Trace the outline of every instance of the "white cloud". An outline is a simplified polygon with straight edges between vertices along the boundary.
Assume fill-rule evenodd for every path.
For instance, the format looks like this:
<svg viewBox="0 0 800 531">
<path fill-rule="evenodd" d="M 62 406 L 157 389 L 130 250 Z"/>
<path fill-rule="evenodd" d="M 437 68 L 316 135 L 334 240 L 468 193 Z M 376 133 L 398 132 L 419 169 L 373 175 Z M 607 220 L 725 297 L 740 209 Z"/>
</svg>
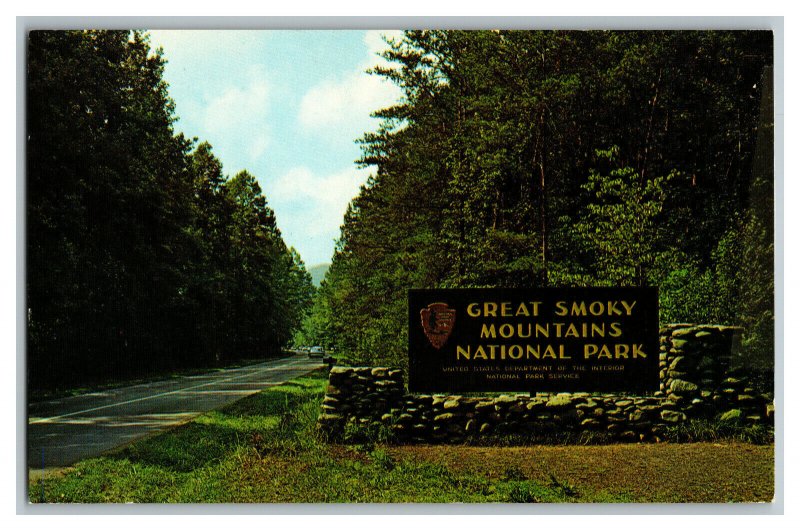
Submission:
<svg viewBox="0 0 800 531">
<path fill-rule="evenodd" d="M 216 129 L 231 130 L 260 121 L 267 114 L 269 90 L 267 80 L 254 75 L 246 86 L 231 86 L 207 102 L 207 107 L 204 114 L 204 126 L 209 129 Z"/>
<path fill-rule="evenodd" d="M 300 123 L 307 130 L 320 132 L 335 129 L 343 129 L 349 133 L 354 130 L 370 124 L 370 114 L 374 111 L 392 104 L 400 95 L 399 89 L 389 82 L 376 76 L 363 73 L 351 74 L 339 80 L 326 80 L 311 88 L 302 99 L 300 109 Z"/>
<path fill-rule="evenodd" d="M 269 144 L 270 136 L 268 121 L 270 98 L 270 87 L 262 70 L 252 70 L 242 86 L 229 86 L 220 93 L 207 99 L 202 114 L 202 126 L 209 136 L 222 139 L 245 139 L 242 148 L 252 162 L 264 154 Z"/>
<path fill-rule="evenodd" d="M 265 153 L 270 142 L 268 134 L 264 132 L 255 135 L 251 140 L 248 149 L 248 155 L 251 161 L 257 160 Z"/>
<path fill-rule="evenodd" d="M 358 193 L 360 186 L 366 182 L 370 169 L 347 168 L 330 174 L 317 174 L 307 167 L 302 166 L 292 168 L 277 179 L 266 184 L 267 197 L 275 211 L 277 219 L 285 240 L 295 245 L 308 265 L 329 261 L 330 256 L 315 255 L 314 250 L 320 246 L 313 244 L 322 240 L 330 242 L 338 236 L 344 213 L 348 204 Z"/>
<path fill-rule="evenodd" d="M 206 30 L 149 30 L 152 48 L 163 47 L 169 58 L 176 57 L 182 59 L 194 57 L 204 57 L 208 58 L 221 57 L 229 57 L 232 50 L 236 50 L 238 54 L 246 54 L 259 47 L 263 44 L 263 33 L 256 31 Z"/>
<path fill-rule="evenodd" d="M 370 117 L 371 113 L 394 103 L 403 95 L 398 87 L 388 80 L 365 72 L 369 68 L 380 63 L 387 63 L 374 54 L 387 46 L 380 38 L 381 33 L 392 33 L 398 35 L 394 32 L 369 31 L 365 33 L 364 41 L 369 53 L 368 59 L 352 72 L 335 79 L 327 79 L 312 87 L 305 93 L 300 104 L 299 119 L 301 125 L 307 132 L 328 133 L 335 131 L 341 135 L 348 135 L 350 139 L 360 136 L 366 130 L 375 128 L 375 124 Z"/>
<path fill-rule="evenodd" d="M 270 105 L 274 102 L 272 85 L 269 81 L 266 69 L 262 62 L 255 60 L 271 38 L 272 33 L 256 31 L 203 30 L 150 30 L 152 47 L 163 46 L 167 62 L 165 73 L 171 84 L 170 93 L 176 100 L 176 114 L 181 118 L 177 128 L 192 136 L 196 135 L 212 143 L 216 155 L 221 158 L 226 169 L 238 170 L 245 167 L 253 169 L 270 147 L 271 133 L 269 129 Z"/>
<path fill-rule="evenodd" d="M 311 228 L 311 230 L 324 230 L 325 225 L 338 227 L 341 222 L 341 217 L 351 199 L 357 195 L 360 186 L 365 183 L 369 173 L 369 169 L 345 169 L 331 174 L 323 175 L 316 174 L 305 166 L 293 168 L 276 180 L 270 194 L 271 199 L 289 203 L 306 205 L 313 208 L 306 208 L 305 213 L 312 219 L 318 220 L 320 212 L 333 212 L 330 216 L 329 223 L 321 223 L 322 228 Z"/>
<path fill-rule="evenodd" d="M 267 190 L 286 240 L 294 242 L 308 265 L 330 261 L 330 255 L 314 254 L 317 249 L 330 249 L 323 244 L 331 242 L 338 237 L 346 207 L 374 168 L 359 169 L 347 168 L 333 173 L 318 175 L 305 166 L 298 166 L 283 175 Z M 364 62 L 352 71 L 334 78 L 325 79 L 307 90 L 300 103 L 299 122 L 302 129 L 307 133 L 351 140 L 361 136 L 365 131 L 376 129 L 377 123 L 369 114 L 379 109 L 392 105 L 401 98 L 402 92 L 397 86 L 381 77 L 367 74 L 366 70 L 376 65 L 389 66 L 388 62 L 376 55 L 388 46 L 381 37 L 382 33 L 397 38 L 403 35 L 401 31 L 366 31 L 363 41 L 367 52 Z"/>
<path fill-rule="evenodd" d="M 386 47 L 378 31 L 363 32 L 351 66 L 336 70 L 315 67 L 312 71 L 296 70 L 308 67 L 304 61 L 292 62 L 290 56 L 277 58 L 271 48 L 282 49 L 284 36 L 297 37 L 283 32 L 197 31 L 158 31 L 153 32 L 152 44 L 163 45 L 168 62 L 166 72 L 181 120 L 179 127 L 188 134 L 210 142 L 229 176 L 246 167 L 259 178 L 286 242 L 296 247 L 308 265 L 329 261 L 347 205 L 367 178 L 369 170 L 358 170 L 351 165 L 359 150 L 351 141 L 378 126 L 369 113 L 390 105 L 399 99 L 401 91 L 390 82 L 364 72 L 371 66 L 388 64 L 376 54 Z M 322 39 L 326 35 L 309 33 L 311 39 Z"/>
</svg>

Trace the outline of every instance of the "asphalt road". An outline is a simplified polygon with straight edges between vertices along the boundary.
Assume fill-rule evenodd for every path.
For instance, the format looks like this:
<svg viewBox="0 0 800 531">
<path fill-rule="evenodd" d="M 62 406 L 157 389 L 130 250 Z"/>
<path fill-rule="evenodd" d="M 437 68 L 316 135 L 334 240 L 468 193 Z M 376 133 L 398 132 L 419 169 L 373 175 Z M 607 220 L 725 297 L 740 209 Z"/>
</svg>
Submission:
<svg viewBox="0 0 800 531">
<path fill-rule="evenodd" d="M 309 359 L 305 353 L 248 366 L 154 382 L 31 404 L 28 409 L 28 466 L 33 469 L 67 466 L 87 457 L 93 457 L 146 435 L 181 423 L 204 412 L 215 409 L 271 386 L 277 385 L 322 366 L 320 359 Z"/>
</svg>

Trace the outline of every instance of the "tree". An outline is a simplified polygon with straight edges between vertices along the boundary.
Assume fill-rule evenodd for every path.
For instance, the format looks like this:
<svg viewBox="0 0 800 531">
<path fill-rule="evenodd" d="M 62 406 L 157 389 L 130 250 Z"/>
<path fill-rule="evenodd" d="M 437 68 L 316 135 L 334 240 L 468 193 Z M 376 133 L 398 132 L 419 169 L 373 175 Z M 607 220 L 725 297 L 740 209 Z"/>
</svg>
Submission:
<svg viewBox="0 0 800 531">
<path fill-rule="evenodd" d="M 406 357 L 406 289 L 432 287 L 583 285 L 619 283 L 662 286 L 662 301 L 670 301 L 670 312 L 695 320 L 717 315 L 713 294 L 716 248 L 750 203 L 756 143 L 763 66 L 772 62 L 771 35 L 767 32 L 459 31 L 407 31 L 401 39 L 388 42 L 383 56 L 391 65 L 373 69 L 374 73 L 396 82 L 404 96 L 395 106 L 375 111 L 383 125 L 363 137 L 360 163 L 376 169 L 348 209 L 319 308 L 327 322 L 322 327 L 354 362 L 367 363 L 374 360 L 404 366 Z M 754 264 L 764 265 L 769 254 L 767 225 L 750 233 L 748 248 L 759 249 Z M 698 288 L 691 304 L 682 304 L 687 281 Z M 615 145 L 613 162 L 596 151 Z"/>
<path fill-rule="evenodd" d="M 669 251 L 665 249 L 659 223 L 668 191 L 668 185 L 677 175 L 673 172 L 664 177 L 644 178 L 631 167 L 613 169 L 609 175 L 602 175 L 595 171 L 590 172 L 587 184 L 582 185 L 595 199 L 585 205 L 585 215 L 576 226 L 576 230 L 594 252 L 598 282 L 605 285 L 624 285 L 645 286 L 653 284 L 652 271 L 659 260 L 669 255 Z M 597 153 L 607 157 L 613 162 L 614 149 Z"/>
<path fill-rule="evenodd" d="M 244 171 L 229 181 L 207 143 L 195 144 L 173 131 L 174 107 L 163 79 L 164 60 L 160 51 L 151 51 L 146 34 L 126 31 L 33 31 L 29 37 L 27 111 L 27 246 L 28 366 L 30 387 L 64 386 L 170 367 L 204 365 L 226 358 L 277 353 L 285 345 L 309 303 L 310 281 L 298 254 L 287 248 L 255 177 Z"/>
<path fill-rule="evenodd" d="M 193 242 L 184 229 L 192 217 L 185 200 L 189 184 L 183 163 L 188 142 L 172 133 L 172 106 L 162 79 L 163 61 L 159 54 L 150 54 L 146 36 L 125 31 L 39 32 L 30 33 L 28 76 L 28 306 L 30 310 L 30 367 L 37 380 L 63 379 L 80 374 L 103 373 L 131 365 L 145 351 L 144 365 L 175 357 L 174 344 L 160 340 L 186 305 L 183 257 Z M 180 326 L 176 337 L 184 337 Z"/>
</svg>

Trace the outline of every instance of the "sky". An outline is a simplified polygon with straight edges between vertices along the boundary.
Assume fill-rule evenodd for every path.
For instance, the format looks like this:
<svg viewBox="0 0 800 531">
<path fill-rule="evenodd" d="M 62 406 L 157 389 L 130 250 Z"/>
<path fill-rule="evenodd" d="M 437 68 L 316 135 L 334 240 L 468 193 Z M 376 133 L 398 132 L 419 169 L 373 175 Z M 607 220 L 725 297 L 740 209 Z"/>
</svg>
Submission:
<svg viewBox="0 0 800 531">
<path fill-rule="evenodd" d="M 356 141 L 364 132 L 377 130 L 378 120 L 370 117 L 371 112 L 390 105 L 400 98 L 400 90 L 388 81 L 365 72 L 369 67 L 386 63 L 377 54 L 386 47 L 381 35 L 396 36 L 396 31 L 200 30 L 151 30 L 151 47 L 162 47 L 167 63 L 164 74 L 178 119 L 175 130 L 210 143 L 226 174 L 231 177 L 244 169 L 256 176 L 273 211 L 286 244 L 295 247 L 308 267 L 330 262 L 347 205 L 374 168 L 358 169 L 354 162 L 361 154 Z"/>
</svg>

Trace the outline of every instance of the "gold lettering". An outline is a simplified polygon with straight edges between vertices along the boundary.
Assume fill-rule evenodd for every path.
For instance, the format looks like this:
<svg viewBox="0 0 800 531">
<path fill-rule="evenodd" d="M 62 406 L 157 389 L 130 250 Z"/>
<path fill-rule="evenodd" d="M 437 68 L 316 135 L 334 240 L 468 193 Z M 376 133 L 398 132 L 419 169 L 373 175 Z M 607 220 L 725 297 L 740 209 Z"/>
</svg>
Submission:
<svg viewBox="0 0 800 531">
<path fill-rule="evenodd" d="M 575 325 L 571 323 L 567 326 L 567 330 L 565 334 L 565 337 L 580 337 L 578 333 L 578 331 Z"/>
<path fill-rule="evenodd" d="M 548 339 L 549 335 L 549 324 L 545 324 L 543 325 L 537 323 L 536 325 L 535 323 L 535 331 L 536 337 L 542 336 Z"/>
<path fill-rule="evenodd" d="M 474 317 L 479 317 L 480 315 L 480 310 L 478 309 L 479 305 L 478 303 L 470 303 L 467 307 L 467 312 L 469 316 Z"/>
<path fill-rule="evenodd" d="M 558 316 L 565 316 L 568 314 L 568 310 L 567 306 L 566 301 L 557 301 L 556 304 L 556 308 L 555 315 Z"/>
<path fill-rule="evenodd" d="M 637 358 L 639 357 L 646 358 L 647 354 L 642 350 L 643 345 L 641 344 L 637 344 L 633 345 L 633 358 Z"/>
<path fill-rule="evenodd" d="M 634 301 L 630 304 L 623 300 L 624 301 L 620 301 L 623 306 L 624 306 L 628 316 L 630 316 L 632 312 L 634 306 L 636 305 L 637 301 Z"/>
<path fill-rule="evenodd" d="M 494 323 L 489 325 L 485 323 L 482 325 L 480 337 L 483 338 L 496 338 L 496 332 Z"/>
<path fill-rule="evenodd" d="M 457 360 L 461 359 L 461 357 L 465 358 L 466 360 L 470 360 L 470 356 L 471 356 L 470 350 L 471 350 L 469 346 L 467 346 L 466 350 L 458 344 L 456 347 L 456 354 Z"/>
<path fill-rule="evenodd" d="M 589 306 L 589 311 L 592 315 L 597 316 L 602 316 L 605 312 L 605 306 L 602 302 L 598 301 L 593 301 Z"/>
<path fill-rule="evenodd" d="M 571 356 L 566 355 L 565 353 L 565 349 L 564 345 L 560 345 L 559 348 L 559 358 L 562 359 L 571 359 Z"/>
<path fill-rule="evenodd" d="M 495 351 L 497 347 L 497 345 L 488 345 L 489 351 L 489 358 L 492 360 L 496 359 L 495 358 Z"/>
<path fill-rule="evenodd" d="M 598 359 L 603 358 L 605 358 L 612 359 L 612 355 L 610 350 L 608 346 L 604 344 L 600 348 L 600 350 L 598 354 Z"/>
<path fill-rule="evenodd" d="M 587 314 L 586 303 L 583 301 L 579 303 L 573 302 L 572 308 L 571 315 L 576 316 L 586 316 Z"/>
<path fill-rule="evenodd" d="M 599 346 L 595 344 L 588 343 L 584 345 L 584 358 L 587 359 L 591 358 L 591 357 L 596 355 L 599 349 Z"/>
<path fill-rule="evenodd" d="M 630 351 L 630 347 L 626 344 L 615 344 L 614 349 L 614 355 L 615 359 L 624 358 L 628 359 L 628 352 Z"/>
</svg>

